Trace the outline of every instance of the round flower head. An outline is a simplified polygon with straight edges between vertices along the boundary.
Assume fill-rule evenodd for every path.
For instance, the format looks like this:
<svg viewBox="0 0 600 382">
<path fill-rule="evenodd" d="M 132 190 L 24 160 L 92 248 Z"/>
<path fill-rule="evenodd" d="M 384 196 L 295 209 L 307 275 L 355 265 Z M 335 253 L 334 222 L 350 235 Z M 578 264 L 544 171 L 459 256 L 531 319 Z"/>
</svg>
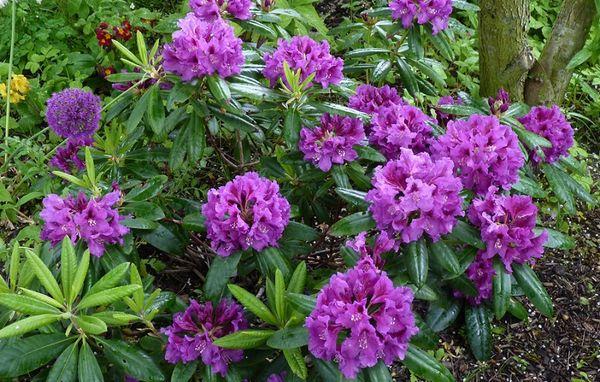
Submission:
<svg viewBox="0 0 600 382">
<path fill-rule="evenodd" d="M 290 40 L 279 39 L 277 48 L 272 54 L 266 53 L 264 59 L 266 65 L 263 71 L 264 76 L 270 80 L 271 86 L 275 86 L 280 78 L 285 82 L 284 63 L 286 61 L 291 70 L 295 72 L 300 68 L 301 74 L 301 82 L 314 73 L 314 77 L 310 84 L 314 82 L 319 83 L 325 88 L 332 84 L 339 84 L 343 77 L 342 73 L 343 63 L 342 59 L 334 57 L 330 53 L 330 48 L 327 41 L 323 41 L 319 43 L 306 36 L 295 36 Z"/>
<path fill-rule="evenodd" d="M 449 114 L 442 111 L 435 107 L 437 122 L 440 126 L 446 126 L 449 121 L 455 119 L 456 117 L 455 115 Z M 457 97 L 448 96 L 444 96 L 439 99 L 437 104 L 438 106 L 451 105 L 462 105 L 463 103 L 462 99 Z"/>
<path fill-rule="evenodd" d="M 380 108 L 378 112 L 374 115 L 371 121 L 371 129 L 369 137 L 370 143 L 389 159 L 395 159 L 399 156 L 401 148 L 407 148 L 416 153 L 422 152 L 426 150 L 432 137 L 432 129 L 429 123 L 433 123 L 433 120 L 416 107 L 409 105 L 392 105 L 394 106 Z"/>
<path fill-rule="evenodd" d="M 191 81 L 196 78 L 217 74 L 224 78 L 240 73 L 244 60 L 242 49 L 242 41 L 235 36 L 233 28 L 223 20 L 219 18 L 209 22 L 202 20 L 190 12 L 185 18 L 179 20 L 178 25 L 179 29 L 173 33 L 173 39 L 172 43 L 165 45 L 163 53 L 165 70 L 177 74 L 185 81 Z"/>
<path fill-rule="evenodd" d="M 339 363 L 340 370 L 346 378 L 355 378 L 360 369 L 372 367 L 381 359 L 388 365 L 399 359 L 404 359 L 410 338 L 418 332 L 411 308 L 414 293 L 407 287 L 395 287 L 386 274 L 375 267 L 370 257 L 363 257 L 356 266 L 345 273 L 339 273 L 332 276 L 327 285 L 323 287 L 317 297 L 316 307 L 306 319 L 306 324 L 309 334 L 308 349 L 317 358 L 325 360 L 334 360 Z"/>
<path fill-rule="evenodd" d="M 555 162 L 562 156 L 567 156 L 569 148 L 574 144 L 573 136 L 574 134 L 573 129 L 560 110 L 558 106 L 555 105 L 550 108 L 542 106 L 533 107 L 527 115 L 519 119 L 526 129 L 535 133 L 549 140 L 553 147 L 543 149 L 546 162 L 551 163 Z M 535 151 L 532 155 L 534 162 L 540 162 L 543 160 Z"/>
<path fill-rule="evenodd" d="M 490 186 L 498 186 L 508 190 L 518 179 L 518 172 L 524 163 L 524 156 L 519 147 L 517 135 L 507 126 L 501 125 L 495 116 L 472 115 L 468 120 L 449 121 L 445 134 L 439 137 L 437 141 L 432 144 L 432 151 L 435 157 L 448 157 L 455 163 L 455 172 L 460 175 L 464 186 L 479 194 L 485 193 Z"/>
<path fill-rule="evenodd" d="M 385 107 L 389 107 L 395 105 L 404 105 L 405 103 L 401 97 L 398 94 L 397 90 L 387 85 L 378 88 L 371 85 L 363 84 L 356 88 L 356 94 L 350 97 L 348 106 L 359 111 L 372 115 L 379 111 L 380 108 Z"/>
<path fill-rule="evenodd" d="M 359 156 L 352 146 L 364 144 L 365 139 L 365 135 L 362 123 L 360 119 L 335 115 L 323 114 L 321 118 L 320 125 L 313 129 L 307 128 L 303 128 L 300 133 L 299 149 L 304 153 L 304 159 L 310 161 L 319 167 L 323 171 L 329 171 L 333 164 L 341 164 L 355 160 Z"/>
<path fill-rule="evenodd" d="M 288 202 L 279 192 L 279 187 L 276 182 L 260 177 L 256 172 L 249 172 L 234 179 L 218 189 L 213 189 L 208 192 L 208 200 L 202 207 L 202 212 L 206 219 L 207 235 L 215 252 L 221 256 L 228 256 L 236 250 L 252 248 L 259 251 L 269 246 L 277 246 L 277 242 L 281 237 L 289 221 L 290 213 L 290 206 Z"/>
<path fill-rule="evenodd" d="M 468 302 L 473 305 L 478 305 L 491 297 L 493 289 L 493 279 L 495 272 L 492 259 L 486 259 L 483 255 L 484 251 L 479 251 L 474 261 L 469 266 L 466 271 L 466 275 L 474 284 L 478 292 L 476 296 L 465 296 Z M 454 291 L 454 297 L 464 297 L 464 295 L 459 291 Z"/>
<path fill-rule="evenodd" d="M 496 194 L 497 188 L 491 186 L 485 197 L 473 201 L 468 213 L 469 220 L 476 226 L 480 228 L 482 239 L 486 245 L 486 250 L 480 255 L 485 259 L 492 259 L 495 255 L 499 256 L 508 272 L 512 272 L 511 264 L 515 262 L 521 264 L 531 262 L 543 254 L 543 245 L 547 239 L 547 232 L 543 231 L 537 238 L 534 231 L 537 215 L 537 209 L 530 196 L 516 195 L 508 196 Z"/>
<path fill-rule="evenodd" d="M 367 256 L 372 258 L 376 267 L 383 268 L 384 262 L 381 255 L 393 249 L 397 249 L 397 244 L 394 240 L 389 238 L 388 234 L 384 232 L 379 233 L 375 239 L 372 246 L 367 245 L 367 232 L 361 232 L 353 239 L 347 241 L 345 245 L 355 251 L 363 257 Z"/>
<path fill-rule="evenodd" d="M 184 312 L 176 313 L 173 317 L 172 325 L 160 330 L 168 337 L 165 355 L 165 360 L 173 364 L 180 362 L 187 363 L 201 359 L 204 364 L 211 367 L 212 371 L 224 377 L 227 373 L 229 363 L 242 361 L 244 351 L 224 349 L 213 344 L 214 340 L 237 331 L 248 328 L 248 323 L 244 317 L 242 307 L 231 300 L 222 300 L 214 307 L 211 301 L 200 304 L 192 299 L 189 306 Z"/>
<path fill-rule="evenodd" d="M 101 102 L 100 98 L 92 93 L 76 88 L 70 88 L 54 94 L 47 102 L 46 119 L 51 129 L 58 135 L 64 138 L 79 138 L 92 136 L 99 127 L 99 123 L 101 115 Z"/>
<path fill-rule="evenodd" d="M 252 0 L 190 0 L 189 3 L 190 7 L 196 16 L 205 21 L 212 21 L 221 17 L 221 13 L 226 12 L 237 19 L 244 20 L 250 19 L 251 17 L 250 9 L 252 5 Z"/>
<path fill-rule="evenodd" d="M 417 240 L 426 232 L 432 240 L 437 241 L 441 236 L 450 232 L 456 223 L 456 217 L 464 214 L 461 208 L 462 198 L 458 195 L 462 188 L 460 180 L 452 174 L 453 166 L 451 161 L 445 158 L 433 161 L 427 153 L 414 154 L 411 150 L 401 149 L 397 160 L 389 161 L 385 166 L 376 168 L 372 183 L 375 188 L 367 193 L 366 200 L 371 203 L 369 210 L 372 214 L 379 230 L 387 233 L 388 237 L 407 243 Z"/>
<path fill-rule="evenodd" d="M 79 171 L 84 169 L 85 165 L 78 155 L 82 147 L 93 145 L 93 139 L 90 137 L 85 137 L 83 138 L 69 139 L 64 147 L 58 148 L 54 157 L 50 160 L 49 164 L 53 167 L 57 168 L 64 172 L 70 173 L 72 171 Z"/>
<path fill-rule="evenodd" d="M 447 28 L 449 18 L 452 12 L 452 0 L 391 0 L 389 6 L 392 11 L 392 18 L 401 21 L 403 27 L 406 29 L 410 28 L 416 18 L 418 24 L 423 24 L 430 23 L 432 27 L 432 33 L 434 35 Z"/>
<path fill-rule="evenodd" d="M 58 244 L 68 235 L 74 244 L 80 239 L 84 240 L 93 256 L 100 257 L 105 253 L 105 244 L 123 244 L 123 236 L 129 232 L 128 228 L 119 223 L 125 218 L 120 215 L 114 206 L 120 201 L 121 194 L 118 189 L 99 198 L 88 199 L 82 192 L 76 197 L 69 196 L 64 199 L 57 195 L 51 194 L 44 198 L 43 203 L 44 207 L 40 214 L 41 219 L 45 221 L 41 234 L 41 239 L 50 241 L 53 246 Z"/>
</svg>

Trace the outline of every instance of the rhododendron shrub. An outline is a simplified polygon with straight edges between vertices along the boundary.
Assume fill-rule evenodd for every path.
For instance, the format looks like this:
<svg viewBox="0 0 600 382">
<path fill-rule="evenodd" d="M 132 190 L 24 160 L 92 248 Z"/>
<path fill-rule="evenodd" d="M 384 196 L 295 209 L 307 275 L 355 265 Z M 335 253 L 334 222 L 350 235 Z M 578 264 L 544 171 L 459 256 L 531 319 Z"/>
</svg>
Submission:
<svg viewBox="0 0 600 382">
<path fill-rule="evenodd" d="M 572 156 L 573 130 L 558 105 L 527 107 L 501 88 L 491 99 L 468 93 L 459 62 L 452 61 L 452 39 L 462 38 L 467 17 L 452 21 L 453 4 L 463 12 L 475 4 L 445 0 L 392 0 L 383 8 L 359 12 L 336 28 L 326 29 L 311 2 L 228 0 L 191 0 L 172 15 L 136 10 L 136 20 L 116 14 L 110 23 L 101 20 L 88 52 L 66 56 L 70 88 L 64 89 L 40 74 L 16 109 L 31 105 L 35 110 L 20 121 L 10 112 L 1 156 L 0 211 L 10 234 L 0 236 L 0 306 L 0 379 L 168 381 L 393 381 L 391 368 L 421 380 L 448 382 L 466 377 L 446 368 L 439 339 L 444 338 L 444 354 L 467 354 L 454 348 L 453 333 L 464 334 L 476 359 L 484 361 L 492 354 L 491 320 L 526 319 L 525 300 L 545 316 L 553 316 L 552 301 L 533 270 L 544 264 L 545 248 L 568 248 L 570 239 L 556 229 L 566 213 L 576 212 L 579 200 L 591 205 L 596 201 L 579 182 L 586 166 Z M 93 71 L 102 75 L 79 82 L 78 71 L 97 56 Z"/>
</svg>

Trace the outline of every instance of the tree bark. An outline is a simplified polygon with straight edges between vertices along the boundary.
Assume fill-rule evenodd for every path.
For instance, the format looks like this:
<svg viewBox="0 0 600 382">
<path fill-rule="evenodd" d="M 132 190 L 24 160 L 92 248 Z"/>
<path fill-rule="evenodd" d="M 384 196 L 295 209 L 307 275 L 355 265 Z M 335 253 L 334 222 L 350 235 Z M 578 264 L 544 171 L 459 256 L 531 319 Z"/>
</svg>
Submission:
<svg viewBox="0 0 600 382">
<path fill-rule="evenodd" d="M 533 63 L 533 58 L 530 52 L 528 41 L 529 22 L 530 16 L 529 0 L 481 0 L 479 4 L 480 8 L 479 23 L 480 96 L 494 96 L 501 87 L 507 90 L 513 99 L 522 100 L 525 78 Z"/>
<path fill-rule="evenodd" d="M 531 70 L 526 81 L 524 94 L 526 103 L 531 105 L 544 104 L 560 104 L 563 100 L 571 78 L 573 71 L 566 68 L 573 56 L 583 48 L 596 14 L 596 7 L 593 0 L 565 0 L 553 28 L 551 35 L 545 45 L 542 54 Z"/>
</svg>

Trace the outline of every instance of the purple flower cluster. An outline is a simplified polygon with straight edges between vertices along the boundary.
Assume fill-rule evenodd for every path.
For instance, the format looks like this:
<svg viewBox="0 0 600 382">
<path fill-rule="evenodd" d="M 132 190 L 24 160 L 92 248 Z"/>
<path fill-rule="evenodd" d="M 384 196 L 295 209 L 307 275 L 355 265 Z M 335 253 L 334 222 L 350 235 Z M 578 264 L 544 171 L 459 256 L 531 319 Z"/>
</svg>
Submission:
<svg viewBox="0 0 600 382">
<path fill-rule="evenodd" d="M 395 287 L 386 274 L 375 267 L 371 258 L 363 257 L 355 267 L 346 272 L 333 275 L 327 285 L 323 287 L 317 297 L 317 305 L 306 320 L 309 335 L 308 348 L 315 357 L 326 360 L 336 360 L 345 378 L 355 378 L 360 369 L 374 366 L 381 359 L 388 365 L 405 356 L 410 338 L 418 332 L 411 308 L 414 293 L 407 287 Z"/>
<path fill-rule="evenodd" d="M 80 138 L 92 136 L 99 127 L 101 112 L 101 99 L 92 93 L 76 88 L 69 88 L 53 94 L 51 98 L 47 100 L 46 120 L 51 129 L 58 135 L 64 138 Z"/>
<path fill-rule="evenodd" d="M 435 108 L 436 114 L 437 123 L 441 126 L 446 126 L 449 121 L 455 119 L 456 115 L 448 114 L 438 109 L 440 108 Z M 439 99 L 437 104 L 438 106 L 451 105 L 462 105 L 463 103 L 462 99 L 457 97 L 448 96 L 444 96 Z"/>
<path fill-rule="evenodd" d="M 410 105 L 392 105 L 394 106 L 380 108 L 371 121 L 371 130 L 369 136 L 369 142 L 389 159 L 397 159 L 402 148 L 407 148 L 416 153 L 423 152 L 428 148 L 432 135 L 432 127 L 428 124 L 434 121 L 418 108 Z"/>
<path fill-rule="evenodd" d="M 272 374 L 267 378 L 266 382 L 286 382 L 285 377 L 287 376 L 287 372 L 285 371 L 282 372 L 278 374 Z"/>
<path fill-rule="evenodd" d="M 44 221 L 44 226 L 41 233 L 41 239 L 50 241 L 52 245 L 59 244 L 67 235 L 74 243 L 81 239 L 85 241 L 92 255 L 99 257 L 104 254 L 106 244 L 123 244 L 123 236 L 129 232 L 128 228 L 119 223 L 125 218 L 120 215 L 115 207 L 121 198 L 121 193 L 118 189 L 99 198 L 87 198 L 85 194 L 79 193 L 77 197 L 69 196 L 64 199 L 55 194 L 50 194 L 43 199 L 43 209 L 39 215 Z"/>
<path fill-rule="evenodd" d="M 495 255 L 499 256 L 508 272 L 512 272 L 511 264 L 515 262 L 519 264 L 524 264 L 542 256 L 543 252 L 543 245 L 546 241 L 548 236 L 546 231 L 536 237 L 533 229 L 536 225 L 537 209 L 530 196 L 516 195 L 508 196 L 496 194 L 497 188 L 491 186 L 486 196 L 482 199 L 474 199 L 468 213 L 469 220 L 480 229 L 482 238 L 486 245 L 486 250 L 480 255 L 484 259 L 492 259 Z"/>
<path fill-rule="evenodd" d="M 562 156 L 567 156 L 570 148 L 574 142 L 573 137 L 574 133 L 572 128 L 561 111 L 558 106 L 555 105 L 550 108 L 542 106 L 533 107 L 527 115 L 519 119 L 526 129 L 535 133 L 549 140 L 553 147 L 543 149 L 546 162 L 551 163 L 555 162 Z M 541 162 L 542 160 L 538 154 L 534 152 L 531 156 L 535 162 Z"/>
<path fill-rule="evenodd" d="M 53 167 L 57 168 L 64 172 L 70 173 L 72 171 L 76 172 L 85 168 L 84 162 L 80 159 L 78 155 L 82 147 L 91 146 L 94 142 L 91 137 L 85 137 L 81 138 L 77 138 L 69 139 L 64 147 L 58 148 L 54 157 L 50 160 L 49 164 Z"/>
<path fill-rule="evenodd" d="M 502 88 L 500 88 L 496 96 L 488 98 L 488 103 L 490 107 L 490 113 L 494 115 L 499 116 L 507 111 L 510 105 L 510 97 L 508 93 Z"/>
<path fill-rule="evenodd" d="M 404 28 L 406 29 L 410 28 L 416 18 L 418 24 L 432 23 L 432 32 L 434 35 L 447 28 L 449 18 L 452 12 L 452 0 L 391 0 L 389 6 L 392 11 L 392 18 L 396 20 L 400 19 Z"/>
<path fill-rule="evenodd" d="M 196 16 L 205 21 L 213 21 L 221 17 L 221 13 L 225 11 L 235 18 L 242 20 L 246 20 L 251 18 L 250 9 L 252 5 L 252 0 L 190 0 L 189 3 L 190 7 Z"/>
<path fill-rule="evenodd" d="M 252 248 L 259 251 L 269 246 L 277 246 L 277 242 L 281 237 L 289 221 L 290 215 L 290 206 L 288 202 L 279 192 L 279 187 L 276 182 L 260 177 L 256 172 L 249 172 L 238 177 L 217 189 L 211 189 L 208 193 L 208 200 L 202 207 L 202 213 L 206 219 L 207 235 L 211 242 L 211 246 L 219 256 L 228 256 L 236 250 Z"/>
<path fill-rule="evenodd" d="M 243 351 L 224 349 L 213 344 L 214 340 L 237 331 L 248 328 L 248 323 L 243 314 L 243 308 L 231 300 L 222 300 L 214 307 L 211 301 L 200 304 L 192 299 L 189 306 L 184 312 L 176 313 L 173 317 L 172 325 L 160 330 L 168 337 L 165 355 L 165 360 L 174 364 L 179 362 L 188 363 L 200 359 L 206 365 L 210 366 L 213 372 L 218 373 L 224 377 L 227 373 L 229 363 L 238 362 L 243 359 Z"/>
<path fill-rule="evenodd" d="M 490 186 L 500 186 L 507 189 L 518 180 L 518 172 L 524 163 L 524 156 L 519 147 L 517 135 L 507 126 L 501 125 L 495 116 L 472 115 L 468 120 L 449 121 L 445 135 L 440 136 L 432 145 L 432 150 L 435 158 L 448 157 L 455 163 L 455 171 L 461 178 L 464 186 L 480 194 L 484 194 Z"/>
<path fill-rule="evenodd" d="M 223 78 L 240 73 L 244 60 L 242 49 L 242 41 L 235 36 L 233 28 L 226 22 L 220 18 L 209 22 L 202 20 L 190 12 L 185 18 L 179 20 L 178 25 L 179 29 L 173 33 L 173 39 L 172 43 L 165 45 L 163 53 L 165 70 L 177 74 L 185 81 L 191 81 L 196 78 L 217 74 Z"/>
<path fill-rule="evenodd" d="M 467 296 L 466 298 L 469 303 L 473 305 L 478 305 L 491 297 L 493 289 L 493 279 L 495 272 L 492 259 L 486 259 L 484 256 L 484 251 L 479 251 L 476 257 L 466 270 L 466 275 L 474 284 L 478 291 L 477 296 Z M 459 291 L 454 291 L 454 297 L 463 297 L 464 295 Z"/>
<path fill-rule="evenodd" d="M 391 239 L 386 232 L 382 232 L 377 235 L 372 246 L 367 245 L 367 232 L 360 232 L 354 239 L 346 241 L 346 246 L 355 251 L 363 257 L 371 257 L 376 267 L 381 269 L 385 265 L 381 255 L 394 249 L 398 246 L 395 240 Z"/>
<path fill-rule="evenodd" d="M 357 87 L 356 94 L 350 97 L 348 106 L 359 111 L 372 115 L 379 111 L 380 108 L 385 107 L 390 107 L 396 105 L 404 105 L 405 103 L 403 99 L 398 94 L 397 90 L 387 85 L 378 88 L 374 86 L 366 84 L 364 84 Z"/>
<path fill-rule="evenodd" d="M 463 189 L 460 180 L 453 175 L 453 163 L 448 159 L 432 160 L 427 153 L 414 154 L 411 150 L 401 149 L 397 160 L 389 161 L 385 166 L 376 168 L 372 183 L 375 188 L 368 192 L 366 198 L 371 204 L 369 210 L 372 214 L 379 230 L 387 233 L 389 237 L 407 243 L 417 240 L 426 232 L 435 242 L 443 235 L 450 232 L 456 223 L 456 217 L 464 214 L 461 208 L 462 200 L 458 193 Z"/>
<path fill-rule="evenodd" d="M 299 149 L 304 153 L 304 159 L 313 163 L 325 172 L 330 170 L 333 164 L 341 164 L 355 160 L 358 156 L 357 152 L 353 149 L 354 146 L 363 144 L 366 139 L 362 122 L 360 119 L 335 115 L 330 115 L 326 113 L 321 116 L 320 125 L 313 129 L 307 128 L 303 128 L 300 133 Z"/>
<path fill-rule="evenodd" d="M 285 83 L 284 62 L 287 62 L 291 70 L 295 72 L 300 68 L 301 74 L 301 82 L 314 73 L 314 77 L 310 84 L 314 82 L 319 83 L 325 88 L 332 84 L 339 84 L 343 77 L 342 71 L 343 65 L 343 59 L 334 57 L 330 53 L 330 48 L 327 41 L 323 41 L 319 43 L 307 36 L 295 36 L 290 40 L 279 39 L 277 48 L 272 54 L 266 53 L 264 59 L 266 65 L 263 71 L 264 76 L 270 80 L 271 86 L 275 86 L 280 78 Z"/>
</svg>

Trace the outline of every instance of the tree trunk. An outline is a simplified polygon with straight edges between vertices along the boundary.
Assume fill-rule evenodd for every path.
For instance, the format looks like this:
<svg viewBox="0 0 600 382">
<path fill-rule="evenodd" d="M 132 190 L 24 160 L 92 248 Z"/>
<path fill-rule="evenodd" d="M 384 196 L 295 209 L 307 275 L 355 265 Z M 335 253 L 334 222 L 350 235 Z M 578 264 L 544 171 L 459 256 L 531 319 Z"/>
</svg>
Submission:
<svg viewBox="0 0 600 382">
<path fill-rule="evenodd" d="M 529 50 L 528 41 L 529 20 L 530 16 L 529 0 L 482 0 L 478 3 L 480 7 L 479 22 L 480 96 L 494 96 L 500 87 L 506 89 L 513 99 L 523 100 L 523 87 L 527 74 L 533 63 L 533 58 Z"/>
<path fill-rule="evenodd" d="M 565 69 L 573 56 L 583 48 L 596 13 L 596 7 L 593 0 L 565 0 L 553 28 L 551 35 L 545 45 L 542 54 L 531 70 L 525 85 L 525 100 L 529 105 L 546 104 L 561 104 L 574 71 Z"/>
</svg>

